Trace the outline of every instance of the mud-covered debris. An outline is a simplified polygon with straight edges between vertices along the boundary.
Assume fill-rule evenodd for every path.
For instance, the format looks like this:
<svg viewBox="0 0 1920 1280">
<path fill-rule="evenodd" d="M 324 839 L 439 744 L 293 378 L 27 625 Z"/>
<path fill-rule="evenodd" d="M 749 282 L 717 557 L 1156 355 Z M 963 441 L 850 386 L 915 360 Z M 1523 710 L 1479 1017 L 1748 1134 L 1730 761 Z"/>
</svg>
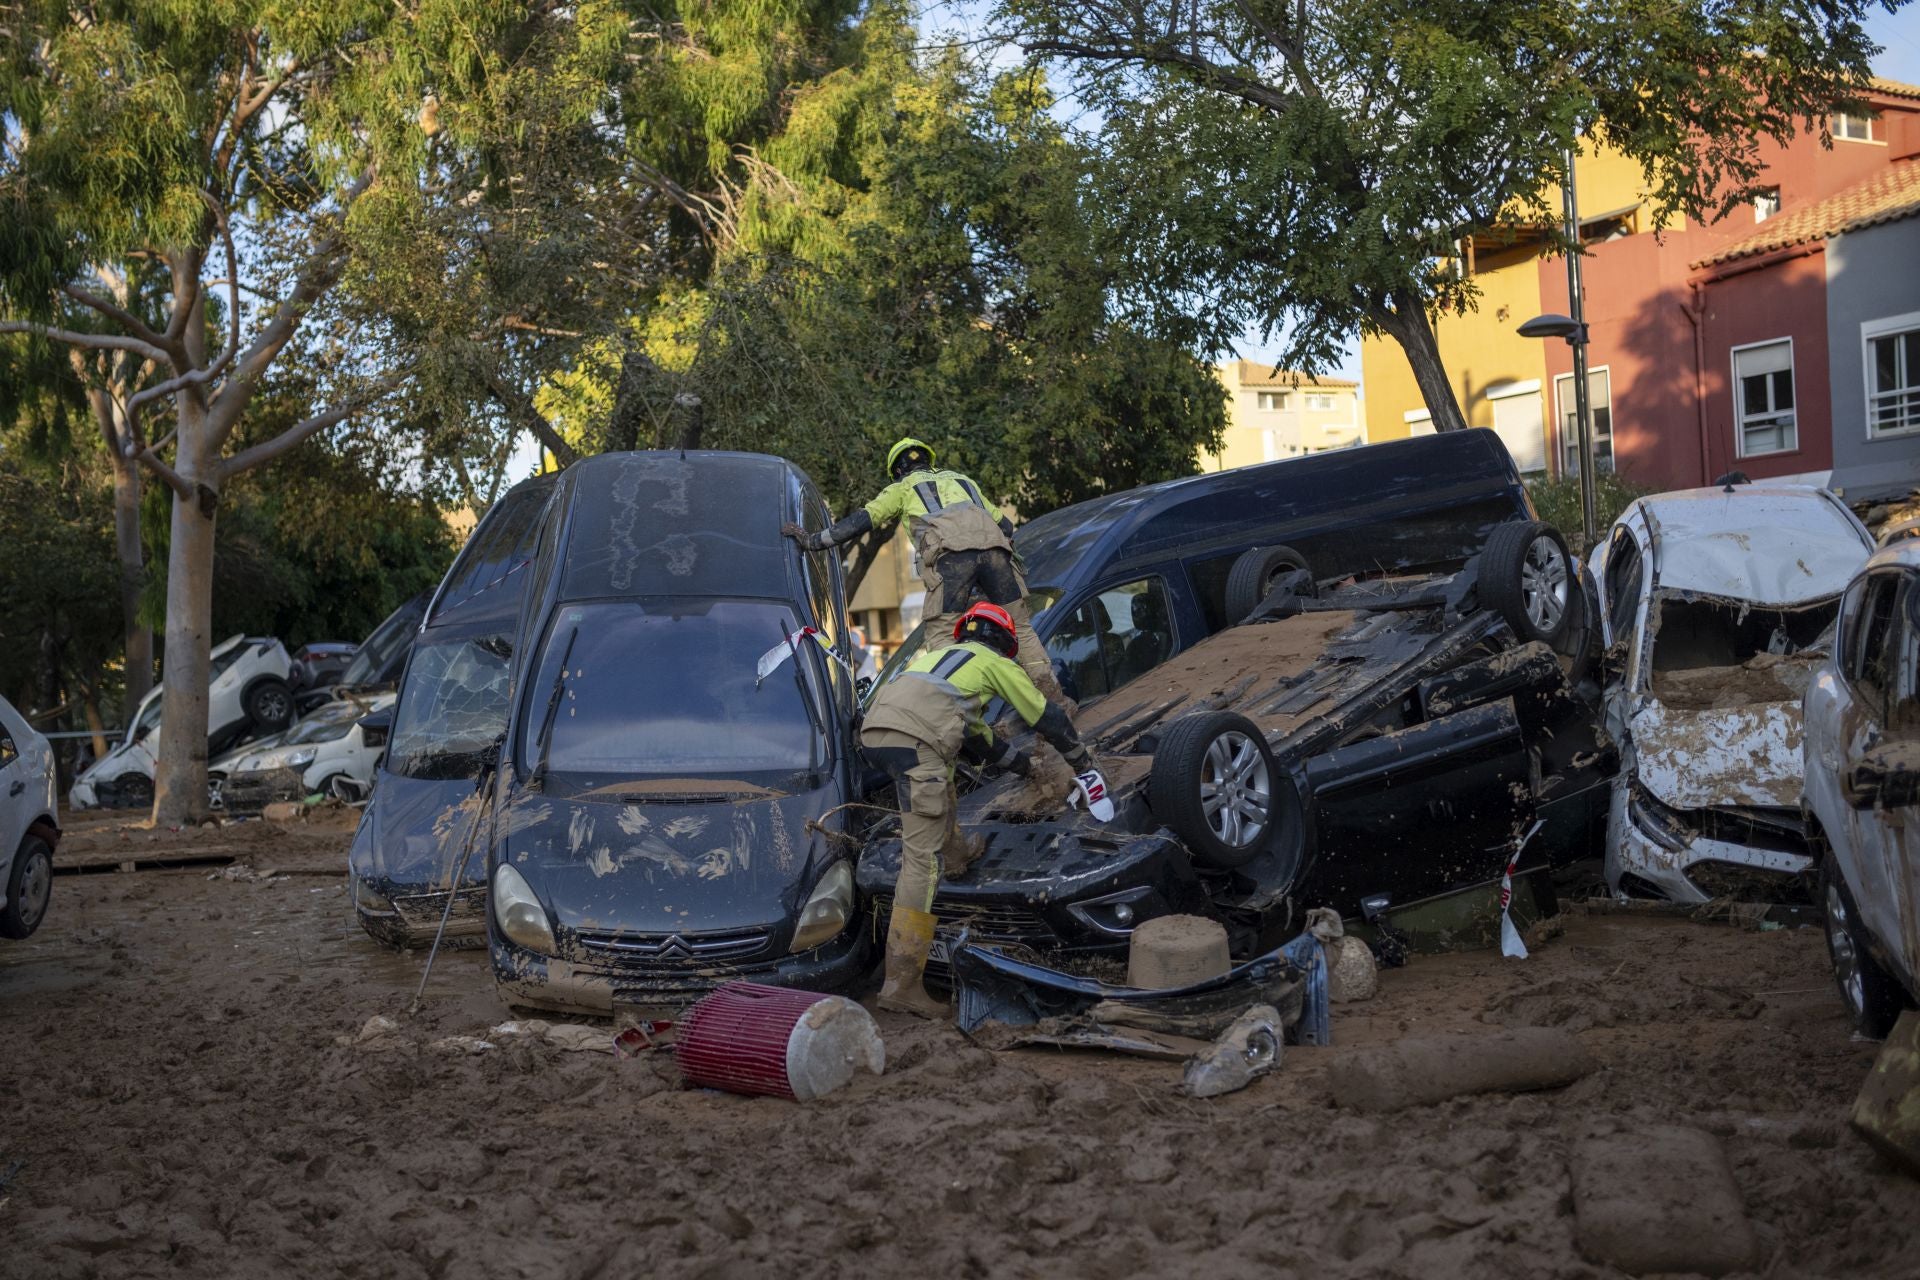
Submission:
<svg viewBox="0 0 1920 1280">
<path fill-rule="evenodd" d="M 1183 1076 L 1181 1092 L 1199 1098 L 1218 1096 L 1245 1088 L 1256 1079 L 1273 1071 L 1280 1065 L 1283 1052 L 1283 1027 L 1280 1012 L 1271 1005 L 1253 1006 L 1235 1020 L 1213 1045 L 1190 1060 Z"/>
<path fill-rule="evenodd" d="M 499 1047 L 487 1040 L 472 1036 L 462 1035 L 455 1035 L 438 1039 L 429 1043 L 427 1047 L 436 1052 L 454 1055 L 470 1055 L 484 1053 Z"/>
<path fill-rule="evenodd" d="M 1759 1246 L 1720 1142 L 1697 1128 L 1661 1127 L 1588 1139 L 1576 1147 L 1571 1164 L 1577 1247 L 1588 1260 L 1635 1275 L 1680 1273 L 1713 1276 L 1750 1270 L 1759 1262 Z"/>
</svg>

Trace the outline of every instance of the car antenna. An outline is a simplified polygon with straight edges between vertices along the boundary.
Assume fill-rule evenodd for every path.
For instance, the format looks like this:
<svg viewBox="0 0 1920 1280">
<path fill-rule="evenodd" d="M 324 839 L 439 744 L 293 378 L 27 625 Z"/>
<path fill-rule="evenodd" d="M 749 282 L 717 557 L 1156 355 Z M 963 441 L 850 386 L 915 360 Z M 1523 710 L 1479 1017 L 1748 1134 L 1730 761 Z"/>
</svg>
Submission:
<svg viewBox="0 0 1920 1280">
<path fill-rule="evenodd" d="M 476 804 L 463 841 L 460 861 L 449 882 L 447 901 L 424 967 L 420 984 L 408 1009 L 408 1016 L 412 1017 L 418 1013 L 450 916 L 454 900 L 464 879 L 473 849 L 473 839 L 483 805 Z M 476 780 L 477 790 L 483 794 L 494 781 L 498 768 L 498 756 L 486 765 Z"/>
</svg>

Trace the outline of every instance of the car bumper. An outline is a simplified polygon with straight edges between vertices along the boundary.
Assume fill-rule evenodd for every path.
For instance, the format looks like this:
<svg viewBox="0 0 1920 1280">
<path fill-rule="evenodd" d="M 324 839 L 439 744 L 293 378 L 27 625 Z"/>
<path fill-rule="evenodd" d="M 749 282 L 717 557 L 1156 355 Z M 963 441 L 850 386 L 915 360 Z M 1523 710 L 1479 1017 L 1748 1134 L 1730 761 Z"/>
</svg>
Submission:
<svg viewBox="0 0 1920 1280">
<path fill-rule="evenodd" d="M 308 793 L 303 771 L 291 767 L 227 774 L 220 788 L 221 807 L 230 815 L 257 814 L 271 803 L 304 799 Z"/>
<path fill-rule="evenodd" d="M 1684 849 L 1670 850 L 1646 837 L 1629 820 L 1617 823 L 1606 864 L 1607 885 L 1614 894 L 1651 891 L 1655 895 L 1678 903 L 1704 903 L 1726 895 L 1735 884 L 1751 889 L 1740 895 L 1755 900 L 1779 901 L 1802 896 L 1799 889 L 1816 864 L 1811 854 L 1759 848 L 1702 836 L 1694 838 Z M 1769 886 L 1777 886 L 1777 892 L 1768 893 Z"/>
<path fill-rule="evenodd" d="M 483 944 L 486 933 L 486 885 L 472 884 L 461 888 L 448 911 L 448 892 L 419 886 L 395 886 L 353 877 L 352 890 L 357 918 L 368 934 L 383 944 L 404 950 L 430 946 L 446 920 L 442 945 L 469 949 Z"/>
<path fill-rule="evenodd" d="M 94 785 L 91 781 L 76 781 L 70 789 L 68 800 L 69 809 L 79 810 L 97 807 L 99 802 Z"/>
<path fill-rule="evenodd" d="M 1132 929 L 1145 920 L 1175 912 L 1206 911 L 1207 900 L 1183 847 L 1169 836 L 1088 833 L 1056 823 L 1022 824 L 985 823 L 967 829 L 986 838 L 986 852 L 961 880 L 941 880 L 935 894 L 936 940 L 927 971 L 935 981 L 945 982 L 947 950 L 964 930 L 976 941 L 1020 945 L 1057 956 L 1122 957 L 1130 944 Z M 884 942 L 899 867 L 900 841 L 892 839 L 870 844 L 858 864 L 857 885 L 869 903 L 870 926 L 876 941 Z"/>
<path fill-rule="evenodd" d="M 508 1005 L 580 1015 L 609 1017 L 618 1009 L 659 1009 L 684 1007 L 728 982 L 742 980 L 773 986 L 828 992 L 847 989 L 867 973 L 873 953 L 867 932 L 856 919 L 839 937 L 813 950 L 770 961 L 735 965 L 701 964 L 651 966 L 581 962 L 531 953 L 488 930 L 488 941 L 498 992 Z"/>
</svg>

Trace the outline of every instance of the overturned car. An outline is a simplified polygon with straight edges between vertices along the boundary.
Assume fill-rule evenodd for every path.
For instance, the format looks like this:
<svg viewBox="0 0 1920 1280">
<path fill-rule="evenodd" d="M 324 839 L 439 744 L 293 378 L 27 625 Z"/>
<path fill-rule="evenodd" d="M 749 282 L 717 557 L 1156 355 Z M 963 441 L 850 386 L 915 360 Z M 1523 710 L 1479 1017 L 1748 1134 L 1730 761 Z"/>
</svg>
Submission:
<svg viewBox="0 0 1920 1280">
<path fill-rule="evenodd" d="M 1368 916 L 1498 880 L 1521 834 L 1554 807 L 1568 808 L 1579 831 L 1590 827 L 1603 793 L 1605 754 L 1597 749 L 1581 673 L 1591 657 L 1585 595 L 1560 535 L 1499 498 L 1490 513 L 1469 507 L 1448 539 L 1427 539 L 1425 556 L 1466 560 L 1456 571 L 1329 581 L 1292 548 L 1239 553 L 1235 594 L 1242 600 L 1251 565 L 1266 596 L 1247 619 L 1132 673 L 1126 666 L 1130 637 L 1107 638 L 1161 616 L 1140 607 L 1147 591 L 1091 590 L 1102 616 L 1089 646 L 1075 642 L 1076 628 L 1035 620 L 1056 658 L 1098 672 L 1112 690 L 1084 702 L 1078 723 L 1100 757 L 1119 815 L 1104 827 L 1007 778 L 983 783 L 962 799 L 960 821 L 986 838 L 984 855 L 965 877 L 939 885 L 935 962 L 958 933 L 1045 950 L 1119 955 L 1138 922 L 1182 911 L 1221 919 L 1239 956 L 1270 950 L 1310 906 L 1333 906 L 1344 916 Z M 880 828 L 861 857 L 858 880 L 884 922 L 900 853 L 897 835 Z M 1501 451 L 1487 481 L 1497 498 L 1512 467 Z M 1470 476 L 1457 478 L 1455 495 L 1478 498 Z M 1393 454 L 1396 472 L 1419 455 L 1404 449 Z M 1178 546 L 1162 545 L 1170 563 L 1182 563 Z"/>
</svg>

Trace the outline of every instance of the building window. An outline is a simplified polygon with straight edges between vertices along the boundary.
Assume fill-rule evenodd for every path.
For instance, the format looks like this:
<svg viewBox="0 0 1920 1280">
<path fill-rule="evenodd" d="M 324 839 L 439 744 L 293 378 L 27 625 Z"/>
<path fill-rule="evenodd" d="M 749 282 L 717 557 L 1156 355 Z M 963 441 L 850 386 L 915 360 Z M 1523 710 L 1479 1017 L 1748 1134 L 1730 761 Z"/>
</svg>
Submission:
<svg viewBox="0 0 1920 1280">
<path fill-rule="evenodd" d="M 1920 430 L 1920 312 L 1863 326 L 1866 346 L 1867 412 L 1870 436 L 1890 435 Z"/>
<path fill-rule="evenodd" d="M 1762 222 L 1778 214 L 1781 208 L 1781 198 L 1778 186 L 1760 192 L 1755 195 L 1752 201 L 1756 223 Z"/>
<path fill-rule="evenodd" d="M 1830 118 L 1830 131 L 1834 139 L 1871 142 L 1878 139 L 1878 125 L 1879 117 L 1877 112 L 1852 113 L 1848 112 L 1834 112 Z"/>
<path fill-rule="evenodd" d="M 1792 365 L 1792 344 L 1790 339 L 1738 348 L 1733 351 L 1738 451 L 1742 458 L 1791 451 L 1798 448 Z"/>
<path fill-rule="evenodd" d="M 1282 411 L 1287 408 L 1289 396 L 1287 392 L 1258 392 L 1257 397 L 1257 404 L 1259 409 L 1263 411 Z"/>
<path fill-rule="evenodd" d="M 1610 368 L 1602 367 L 1588 372 L 1588 390 L 1593 429 L 1593 448 L 1597 469 L 1602 474 L 1615 470 L 1611 434 Z M 1555 389 L 1559 415 L 1563 475 L 1578 475 L 1580 470 L 1578 409 L 1573 377 L 1569 374 L 1555 377 Z"/>
<path fill-rule="evenodd" d="M 1331 411 L 1334 407 L 1334 397 L 1330 394 L 1310 393 L 1305 396 L 1305 409 L 1315 411 Z"/>
</svg>

